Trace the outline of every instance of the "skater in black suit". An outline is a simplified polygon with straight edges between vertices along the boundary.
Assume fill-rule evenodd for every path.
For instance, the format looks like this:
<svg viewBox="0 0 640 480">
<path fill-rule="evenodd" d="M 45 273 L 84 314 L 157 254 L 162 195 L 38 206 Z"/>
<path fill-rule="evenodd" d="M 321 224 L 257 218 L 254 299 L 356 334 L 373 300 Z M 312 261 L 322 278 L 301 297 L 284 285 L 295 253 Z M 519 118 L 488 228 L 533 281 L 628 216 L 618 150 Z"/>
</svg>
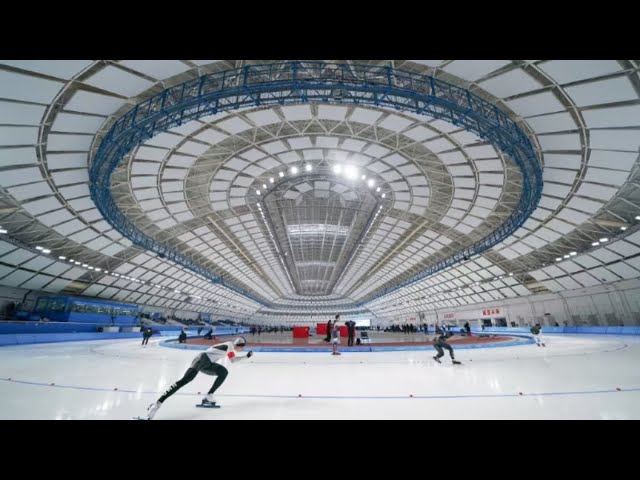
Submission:
<svg viewBox="0 0 640 480">
<path fill-rule="evenodd" d="M 437 336 L 433 339 L 434 346 L 438 353 L 437 355 L 433 357 L 438 363 L 441 363 L 440 358 L 444 356 L 444 349 L 448 350 L 450 356 L 453 364 L 460 364 L 461 362 L 455 360 L 454 355 L 453 348 L 445 340 L 453 335 L 450 333 L 442 333 Z"/>
<path fill-rule="evenodd" d="M 194 360 L 182 378 L 175 383 L 154 403 L 149 406 L 148 411 L 148 421 L 153 418 L 165 400 L 174 394 L 184 386 L 192 381 L 196 377 L 199 372 L 217 377 L 208 394 L 204 397 L 200 406 L 207 407 L 216 407 L 216 403 L 213 396 L 214 392 L 222 385 L 228 374 L 228 369 L 231 364 L 243 359 L 250 358 L 253 354 L 252 350 L 243 355 L 239 355 L 243 350 L 246 345 L 246 340 L 242 337 L 238 337 L 232 342 L 226 342 L 215 345 L 200 353 Z"/>
<path fill-rule="evenodd" d="M 181 343 L 186 343 L 187 335 L 185 329 L 183 328 L 180 333 L 178 339 L 180 344 Z"/>
<path fill-rule="evenodd" d="M 143 331 L 143 338 L 142 345 L 145 346 L 148 344 L 149 339 L 152 335 L 153 332 L 152 331 L 151 327 L 145 327 Z"/>
<path fill-rule="evenodd" d="M 542 328 L 540 324 L 535 324 L 534 326 L 529 329 L 532 334 L 538 347 L 543 346 L 541 347 L 546 347 L 545 343 L 542 340 L 540 335 Z"/>
</svg>

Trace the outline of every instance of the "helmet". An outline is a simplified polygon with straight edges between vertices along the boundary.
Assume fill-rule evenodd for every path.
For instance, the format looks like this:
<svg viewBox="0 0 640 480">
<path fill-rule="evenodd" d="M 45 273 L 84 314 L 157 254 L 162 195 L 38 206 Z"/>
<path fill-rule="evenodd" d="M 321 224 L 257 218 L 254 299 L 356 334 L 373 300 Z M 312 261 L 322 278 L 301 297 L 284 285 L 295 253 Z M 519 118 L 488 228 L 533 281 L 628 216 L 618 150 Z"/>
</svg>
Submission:
<svg viewBox="0 0 640 480">
<path fill-rule="evenodd" d="M 233 345 L 236 346 L 245 346 L 246 344 L 247 343 L 245 338 L 243 337 L 238 337 L 233 341 Z"/>
</svg>

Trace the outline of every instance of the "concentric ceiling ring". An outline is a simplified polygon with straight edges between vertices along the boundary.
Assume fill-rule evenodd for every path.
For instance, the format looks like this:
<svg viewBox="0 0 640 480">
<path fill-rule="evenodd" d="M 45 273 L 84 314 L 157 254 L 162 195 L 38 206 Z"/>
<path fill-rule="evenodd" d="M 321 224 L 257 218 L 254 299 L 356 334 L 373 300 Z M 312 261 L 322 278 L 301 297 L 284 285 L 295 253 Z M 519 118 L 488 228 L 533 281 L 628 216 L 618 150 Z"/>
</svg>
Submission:
<svg viewBox="0 0 640 480">
<path fill-rule="evenodd" d="M 488 249 L 509 236 L 522 225 L 537 207 L 542 191 L 542 171 L 540 163 L 526 134 L 498 108 L 463 89 L 430 77 L 377 66 L 332 64 L 321 62 L 287 62 L 267 65 L 255 65 L 203 76 L 168 89 L 138 105 L 118 120 L 105 135 L 94 158 L 90 173 L 91 196 L 103 216 L 124 236 L 145 249 L 150 250 L 264 305 L 264 301 L 208 271 L 174 249 L 142 233 L 117 207 L 110 189 L 112 173 L 126 155 L 149 138 L 188 121 L 225 111 L 252 106 L 294 104 L 314 102 L 336 104 L 361 104 L 394 108 L 448 121 L 475 133 L 512 158 L 522 173 L 523 187 L 518 205 L 507 219 L 488 236 L 378 295 L 384 295 Z"/>
</svg>

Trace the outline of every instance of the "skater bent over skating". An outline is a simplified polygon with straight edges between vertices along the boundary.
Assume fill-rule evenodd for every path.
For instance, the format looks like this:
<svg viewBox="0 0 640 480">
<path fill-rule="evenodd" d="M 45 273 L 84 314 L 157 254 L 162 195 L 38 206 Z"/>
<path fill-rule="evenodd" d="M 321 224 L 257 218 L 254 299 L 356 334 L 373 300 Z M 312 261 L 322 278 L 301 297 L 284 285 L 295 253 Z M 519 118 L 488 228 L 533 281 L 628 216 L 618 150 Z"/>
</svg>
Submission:
<svg viewBox="0 0 640 480">
<path fill-rule="evenodd" d="M 438 363 L 441 363 L 440 358 L 444 356 L 444 352 L 443 349 L 447 349 L 451 358 L 453 364 L 460 364 L 461 362 L 455 360 L 454 355 L 453 348 L 445 340 L 453 335 L 449 333 L 442 333 L 435 337 L 433 341 L 434 342 L 434 346 L 438 353 L 437 355 L 433 357 Z"/>
<path fill-rule="evenodd" d="M 152 335 L 153 332 L 152 331 L 151 327 L 145 327 L 143 331 L 143 338 L 142 345 L 145 346 L 148 344 L 149 339 Z"/>
<path fill-rule="evenodd" d="M 211 326 L 208 331 L 205 334 L 203 338 L 207 340 L 212 340 L 213 330 L 213 329 Z"/>
<path fill-rule="evenodd" d="M 183 328 L 180 333 L 178 339 L 179 343 L 186 343 L 187 335 L 185 329 L 186 328 Z"/>
<path fill-rule="evenodd" d="M 224 382 L 228 374 L 228 367 L 233 363 L 242 359 L 251 357 L 254 353 L 250 351 L 245 355 L 237 355 L 243 351 L 247 341 L 242 337 L 238 337 L 232 342 L 225 342 L 213 346 L 201 353 L 195 358 L 183 377 L 175 383 L 154 403 L 149 406 L 148 413 L 148 419 L 151 420 L 155 415 L 165 400 L 171 396 L 184 386 L 189 383 L 196 377 L 199 372 L 217 377 L 207 395 L 203 398 L 201 406 L 208 407 L 214 407 L 216 406 L 213 394 Z"/>
<path fill-rule="evenodd" d="M 546 347 L 545 343 L 541 339 L 540 335 L 542 328 L 540 324 L 535 324 L 534 326 L 530 328 L 530 332 L 531 332 L 535 340 L 538 347 L 543 346 L 541 347 Z"/>
</svg>

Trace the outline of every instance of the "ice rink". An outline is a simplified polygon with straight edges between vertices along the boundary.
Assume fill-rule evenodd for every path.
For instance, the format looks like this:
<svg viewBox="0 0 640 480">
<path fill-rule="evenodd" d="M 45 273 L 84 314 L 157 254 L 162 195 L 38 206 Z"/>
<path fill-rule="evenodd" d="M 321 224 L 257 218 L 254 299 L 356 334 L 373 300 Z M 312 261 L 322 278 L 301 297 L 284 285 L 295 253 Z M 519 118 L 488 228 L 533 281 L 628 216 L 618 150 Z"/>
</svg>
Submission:
<svg viewBox="0 0 640 480">
<path fill-rule="evenodd" d="M 220 409 L 207 410 L 194 407 L 215 379 L 202 374 L 164 403 L 155 420 L 287 419 L 640 419 L 640 339 L 632 337 L 547 335 L 547 349 L 529 345 L 511 347 L 458 350 L 455 355 L 464 365 L 453 366 L 447 354 L 440 366 L 432 358 L 436 351 L 342 353 L 341 357 L 323 353 L 257 353 L 250 359 L 233 366 L 226 381 L 216 394 Z M 0 348 L 0 419 L 112 419 L 127 420 L 146 413 L 146 408 L 171 384 L 180 378 L 198 352 L 161 347 L 157 337 L 144 349 L 138 340 L 80 342 L 6 347 Z"/>
</svg>

